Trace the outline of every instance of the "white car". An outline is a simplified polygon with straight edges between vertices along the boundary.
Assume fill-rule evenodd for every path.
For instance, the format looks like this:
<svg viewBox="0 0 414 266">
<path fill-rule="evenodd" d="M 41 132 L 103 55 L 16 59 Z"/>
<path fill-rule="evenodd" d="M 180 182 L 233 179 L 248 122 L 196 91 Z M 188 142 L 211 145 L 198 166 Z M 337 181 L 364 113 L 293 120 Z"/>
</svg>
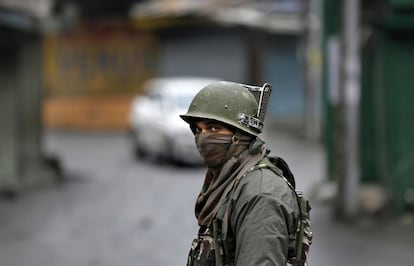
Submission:
<svg viewBox="0 0 414 266">
<path fill-rule="evenodd" d="M 140 157 L 151 157 L 171 161 L 175 163 L 186 164 L 201 164 L 202 160 L 196 148 L 194 137 L 188 125 L 178 115 L 186 113 L 190 104 L 192 99 L 199 90 L 211 83 L 217 81 L 217 79 L 192 77 L 168 77 L 164 78 L 157 78 L 150 80 L 145 84 L 144 89 L 145 93 L 134 98 L 129 114 L 129 124 L 132 141 L 135 153 Z"/>
</svg>

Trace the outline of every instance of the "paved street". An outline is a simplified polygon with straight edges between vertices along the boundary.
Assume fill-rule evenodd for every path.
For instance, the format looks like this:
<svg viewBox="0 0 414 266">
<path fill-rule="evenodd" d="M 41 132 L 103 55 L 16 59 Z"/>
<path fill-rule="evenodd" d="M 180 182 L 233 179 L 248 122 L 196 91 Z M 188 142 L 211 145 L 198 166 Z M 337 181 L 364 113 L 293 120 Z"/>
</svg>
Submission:
<svg viewBox="0 0 414 266">
<path fill-rule="evenodd" d="M 193 212 L 194 200 L 202 182 L 204 169 L 200 167 L 179 168 L 166 164 L 162 165 L 136 160 L 132 155 L 125 133 L 78 133 L 48 132 L 45 136 L 45 150 L 58 156 L 63 164 L 65 175 L 65 181 L 57 185 L 25 193 L 14 200 L 0 200 L 0 266 L 160 266 L 164 265 L 175 266 L 184 265 L 189 245 L 197 230 Z M 337 222 L 332 217 L 330 204 L 313 200 L 312 220 L 315 237 L 311 250 L 310 266 L 346 266 L 350 265 L 401 266 L 413 266 L 414 256 L 412 251 L 414 240 L 413 220 L 408 216 L 385 220 L 362 219 L 353 225 Z M 307 143 L 289 134 L 267 132 L 264 137 L 270 147 L 289 162 L 297 177 L 298 188 L 311 196 L 322 180 L 324 166 L 322 149 L 319 145 Z"/>
</svg>

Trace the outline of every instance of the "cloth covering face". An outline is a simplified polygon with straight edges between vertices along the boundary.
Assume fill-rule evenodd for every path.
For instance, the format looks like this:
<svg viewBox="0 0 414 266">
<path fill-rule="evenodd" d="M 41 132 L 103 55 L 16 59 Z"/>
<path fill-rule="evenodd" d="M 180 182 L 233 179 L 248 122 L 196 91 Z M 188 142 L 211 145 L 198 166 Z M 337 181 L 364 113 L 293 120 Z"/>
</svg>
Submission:
<svg viewBox="0 0 414 266">
<path fill-rule="evenodd" d="M 197 148 L 200 154 L 208 168 L 217 168 L 222 166 L 225 161 L 226 155 L 232 143 L 232 136 L 234 135 L 224 134 L 201 133 L 196 135 L 195 140 Z"/>
<path fill-rule="evenodd" d="M 239 179 L 246 171 L 252 167 L 266 155 L 266 148 L 263 141 L 259 151 L 253 154 L 248 148 L 253 140 L 247 137 L 243 138 L 238 137 L 237 142 L 232 135 L 214 134 L 203 133 L 196 137 L 196 142 L 201 154 L 205 160 L 212 164 L 216 164 L 225 159 L 220 169 L 208 168 L 201 191 L 196 199 L 195 210 L 195 215 L 200 226 L 209 226 L 221 203 L 233 186 L 236 179 Z M 231 149 L 231 145 L 236 145 L 228 156 L 224 155 Z M 219 152 L 219 155 L 214 155 L 214 150 Z M 224 157 L 229 157 L 228 159 Z"/>
</svg>

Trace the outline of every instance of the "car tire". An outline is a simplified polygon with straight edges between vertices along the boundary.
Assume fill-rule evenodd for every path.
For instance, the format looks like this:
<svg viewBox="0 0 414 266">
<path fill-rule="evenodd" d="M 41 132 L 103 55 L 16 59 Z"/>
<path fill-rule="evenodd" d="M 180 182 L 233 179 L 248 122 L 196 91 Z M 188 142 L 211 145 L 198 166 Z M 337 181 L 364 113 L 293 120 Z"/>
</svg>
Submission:
<svg viewBox="0 0 414 266">
<path fill-rule="evenodd" d="M 140 145 L 135 145 L 134 150 L 134 154 L 135 152 L 136 157 L 141 159 L 147 157 L 148 154 L 147 153 Z"/>
<path fill-rule="evenodd" d="M 148 154 L 142 147 L 136 137 L 138 133 L 136 131 L 130 130 L 130 139 L 132 143 L 133 151 L 134 155 L 138 158 L 141 159 L 147 156 Z"/>
</svg>

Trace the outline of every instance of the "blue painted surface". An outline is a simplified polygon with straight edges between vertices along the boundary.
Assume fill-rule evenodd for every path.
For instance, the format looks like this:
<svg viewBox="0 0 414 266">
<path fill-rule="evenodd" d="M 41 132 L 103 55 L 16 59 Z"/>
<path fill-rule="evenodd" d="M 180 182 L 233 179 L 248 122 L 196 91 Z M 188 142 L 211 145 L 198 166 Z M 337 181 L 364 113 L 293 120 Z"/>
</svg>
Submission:
<svg viewBox="0 0 414 266">
<path fill-rule="evenodd" d="M 214 31 L 208 34 L 201 32 L 194 32 L 194 34 L 169 39 L 161 43 L 161 53 L 160 74 L 164 76 L 175 75 L 190 75 L 211 77 L 244 83 L 248 83 L 249 74 L 248 47 L 245 36 L 235 31 Z M 297 36 L 276 34 L 278 35 L 267 35 L 264 41 L 262 59 L 263 81 L 271 83 L 273 87 L 271 100 L 267 114 L 272 118 L 300 118 L 304 116 L 305 105 L 302 72 L 297 53 L 298 41 Z"/>
<path fill-rule="evenodd" d="M 297 37 L 291 36 L 277 35 L 279 36 L 273 36 L 266 41 L 266 53 L 264 62 L 265 66 L 264 72 L 264 80 L 272 84 L 273 88 L 270 105 L 267 113 L 273 117 L 300 117 L 304 115 L 305 97 L 303 88 L 304 84 L 302 70 L 297 54 Z"/>
</svg>

